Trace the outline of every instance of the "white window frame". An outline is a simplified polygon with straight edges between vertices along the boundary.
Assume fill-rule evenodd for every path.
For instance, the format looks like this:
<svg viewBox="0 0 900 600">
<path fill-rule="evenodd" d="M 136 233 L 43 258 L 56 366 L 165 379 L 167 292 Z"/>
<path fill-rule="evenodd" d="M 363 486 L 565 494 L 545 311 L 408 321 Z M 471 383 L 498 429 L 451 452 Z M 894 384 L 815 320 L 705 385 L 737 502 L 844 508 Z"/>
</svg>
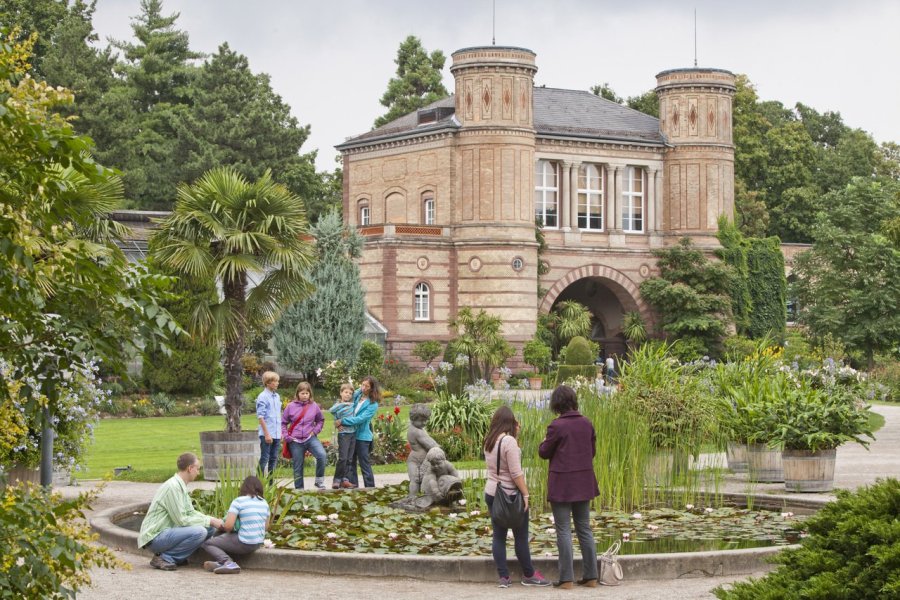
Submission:
<svg viewBox="0 0 900 600">
<path fill-rule="evenodd" d="M 548 229 L 558 229 L 560 213 L 559 208 L 559 179 L 558 164 L 545 160 L 537 160 L 535 171 L 535 218 L 540 221 L 542 227 Z M 548 213 L 552 212 L 556 222 L 552 225 L 547 222 Z M 556 185 L 552 185 L 552 178 L 556 178 Z M 547 209 L 552 206 L 553 212 Z"/>
<path fill-rule="evenodd" d="M 588 163 L 580 165 L 578 170 L 577 209 L 577 224 L 579 229 L 591 231 L 603 231 L 604 213 L 604 190 L 605 186 L 604 167 Z M 599 224 L 591 227 L 591 208 L 599 208 Z M 584 226 L 582 226 L 582 217 L 584 221 Z M 596 176 L 592 178 L 592 172 Z"/>
<path fill-rule="evenodd" d="M 371 217 L 370 208 L 368 204 L 361 204 L 359 207 L 359 220 L 360 226 L 366 226 L 370 225 Z"/>
<path fill-rule="evenodd" d="M 423 197 L 423 223 L 426 225 L 435 225 L 435 200 L 433 194 L 427 192 Z"/>
<path fill-rule="evenodd" d="M 431 292 L 430 287 L 426 282 L 421 282 L 416 285 L 414 292 L 414 321 L 429 321 L 431 317 L 430 314 L 430 306 Z"/>
<path fill-rule="evenodd" d="M 630 166 L 625 168 L 623 175 L 622 205 L 621 212 L 623 232 L 631 233 L 644 233 L 645 212 L 644 193 L 645 186 L 644 168 Z M 640 177 L 641 185 L 641 191 L 634 191 L 635 177 Z"/>
</svg>

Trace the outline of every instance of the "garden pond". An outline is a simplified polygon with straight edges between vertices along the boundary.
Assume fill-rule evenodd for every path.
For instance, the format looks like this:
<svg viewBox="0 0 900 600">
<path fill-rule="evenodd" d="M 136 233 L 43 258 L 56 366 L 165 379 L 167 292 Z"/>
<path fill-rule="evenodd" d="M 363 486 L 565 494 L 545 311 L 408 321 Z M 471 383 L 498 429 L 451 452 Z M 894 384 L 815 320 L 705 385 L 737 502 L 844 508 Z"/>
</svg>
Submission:
<svg viewBox="0 0 900 600">
<path fill-rule="evenodd" d="M 383 554 L 431 554 L 451 556 L 489 556 L 491 552 L 491 529 L 489 516 L 483 502 L 471 500 L 454 508 L 412 513 L 390 507 L 389 503 L 406 496 L 408 483 L 380 488 L 340 492 L 285 491 L 279 495 L 278 503 L 281 508 L 275 512 L 268 537 L 279 548 L 313 551 L 352 552 Z M 615 540 L 623 540 L 621 554 L 640 554 L 727 550 L 793 544 L 802 537 L 802 516 L 787 512 L 752 510 L 731 505 L 712 507 L 690 504 L 680 507 L 653 507 L 634 513 L 602 512 L 591 514 L 598 551 L 602 552 Z M 534 556 L 556 555 L 556 538 L 552 515 L 548 512 L 531 518 L 531 551 Z M 193 498 L 199 510 L 214 512 L 212 492 L 194 491 Z M 144 515 L 137 513 L 117 523 L 122 527 L 138 531 Z"/>
</svg>

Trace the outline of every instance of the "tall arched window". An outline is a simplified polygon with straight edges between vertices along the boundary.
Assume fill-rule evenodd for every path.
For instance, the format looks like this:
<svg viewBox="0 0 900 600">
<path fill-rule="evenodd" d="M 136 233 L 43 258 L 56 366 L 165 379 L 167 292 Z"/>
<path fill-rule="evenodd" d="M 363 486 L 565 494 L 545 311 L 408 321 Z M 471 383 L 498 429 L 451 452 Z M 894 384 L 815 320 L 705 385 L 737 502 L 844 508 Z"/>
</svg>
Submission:
<svg viewBox="0 0 900 600">
<path fill-rule="evenodd" d="M 367 199 L 359 203 L 358 210 L 359 226 L 365 226 L 369 225 L 371 221 L 370 209 Z"/>
<path fill-rule="evenodd" d="M 579 167 L 578 176 L 578 228 L 589 230 L 603 230 L 603 205 L 602 201 L 604 190 L 603 169 L 591 164 L 583 164 Z"/>
<path fill-rule="evenodd" d="M 558 227 L 559 204 L 559 197 L 557 165 L 549 161 L 540 160 L 535 163 L 535 219 L 540 222 L 543 227 L 552 228 Z"/>
<path fill-rule="evenodd" d="M 637 167 L 627 167 L 623 175 L 622 208 L 622 230 L 628 232 L 643 232 L 643 225 L 644 188 L 643 181 L 644 169 Z"/>
<path fill-rule="evenodd" d="M 430 320 L 430 290 L 429 285 L 423 282 L 416 285 L 414 295 L 414 320 Z"/>
<path fill-rule="evenodd" d="M 423 218 L 422 222 L 426 225 L 433 225 L 435 222 L 435 202 L 433 193 L 427 192 L 422 195 L 422 204 Z"/>
</svg>

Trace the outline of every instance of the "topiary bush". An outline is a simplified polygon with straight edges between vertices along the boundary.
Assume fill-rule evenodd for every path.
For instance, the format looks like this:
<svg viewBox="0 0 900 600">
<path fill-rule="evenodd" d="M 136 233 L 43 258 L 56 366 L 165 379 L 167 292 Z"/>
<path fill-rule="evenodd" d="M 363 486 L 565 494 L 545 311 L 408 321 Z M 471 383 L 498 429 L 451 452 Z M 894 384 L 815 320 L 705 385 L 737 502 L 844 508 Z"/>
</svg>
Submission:
<svg viewBox="0 0 900 600">
<path fill-rule="evenodd" d="M 801 541 L 801 548 L 784 550 L 772 559 L 779 567 L 764 577 L 734 584 L 728 588 L 720 587 L 712 592 L 721 600 L 796 600 L 816 598 L 835 600 L 885 600 L 900 596 L 900 482 L 892 477 L 854 491 L 836 490 L 837 501 L 828 504 L 804 524 L 810 536 Z"/>
<path fill-rule="evenodd" d="M 563 382 L 574 378 L 580 376 L 593 380 L 596 376 L 596 368 L 594 364 L 595 353 L 592 344 L 586 338 L 579 336 L 575 336 L 566 347 L 564 354 L 564 363 L 559 366 L 557 378 L 558 382 Z"/>
</svg>

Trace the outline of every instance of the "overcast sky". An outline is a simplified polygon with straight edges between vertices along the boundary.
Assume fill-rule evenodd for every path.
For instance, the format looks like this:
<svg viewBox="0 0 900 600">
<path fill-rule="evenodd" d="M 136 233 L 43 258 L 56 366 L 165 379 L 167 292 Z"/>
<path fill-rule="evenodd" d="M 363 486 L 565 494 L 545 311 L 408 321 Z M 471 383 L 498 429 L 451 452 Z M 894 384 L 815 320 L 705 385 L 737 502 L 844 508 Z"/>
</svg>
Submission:
<svg viewBox="0 0 900 600">
<path fill-rule="evenodd" d="M 697 8 L 697 64 L 747 74 L 763 100 L 779 100 L 789 107 L 800 101 L 820 111 L 839 111 L 845 123 L 868 131 L 879 142 L 900 140 L 900 0 L 761 0 L 736 2 L 718 0 L 496 0 L 496 44 L 527 47 L 537 53 L 536 85 L 585 90 L 605 81 L 622 97 L 639 94 L 655 86 L 655 75 L 665 69 L 692 66 L 694 58 L 694 12 Z M 447 56 L 443 84 L 453 92 L 449 54 L 461 48 L 492 43 L 492 0 L 456 0 L 450 3 L 425 0 L 163 0 L 163 14 L 181 13 L 177 25 L 189 33 L 192 49 L 212 54 L 223 41 L 249 58 L 251 70 L 270 74 L 273 88 L 290 106 L 301 124 L 311 124 L 311 136 L 302 150 L 319 149 L 318 168 L 333 169 L 336 143 L 370 129 L 375 118 L 387 111 L 378 102 L 396 68 L 394 61 L 399 44 L 408 34 L 419 36 L 427 50 L 441 49 Z M 102 39 L 132 40 L 131 19 L 139 13 L 140 0 L 99 0 L 94 25 Z"/>
</svg>

